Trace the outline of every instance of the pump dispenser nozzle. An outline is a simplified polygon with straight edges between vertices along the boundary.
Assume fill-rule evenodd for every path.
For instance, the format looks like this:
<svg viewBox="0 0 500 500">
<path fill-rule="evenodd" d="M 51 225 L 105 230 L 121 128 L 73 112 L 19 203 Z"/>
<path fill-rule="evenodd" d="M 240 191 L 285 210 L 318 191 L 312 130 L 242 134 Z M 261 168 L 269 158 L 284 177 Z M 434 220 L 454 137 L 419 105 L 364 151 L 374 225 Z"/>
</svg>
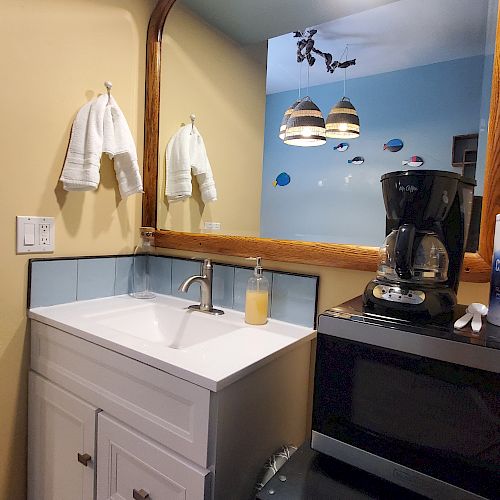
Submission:
<svg viewBox="0 0 500 500">
<path fill-rule="evenodd" d="M 256 265 L 254 271 L 254 275 L 257 276 L 263 276 L 263 268 L 261 264 L 262 258 L 260 257 L 256 257 L 255 259 L 256 261 Z"/>
</svg>

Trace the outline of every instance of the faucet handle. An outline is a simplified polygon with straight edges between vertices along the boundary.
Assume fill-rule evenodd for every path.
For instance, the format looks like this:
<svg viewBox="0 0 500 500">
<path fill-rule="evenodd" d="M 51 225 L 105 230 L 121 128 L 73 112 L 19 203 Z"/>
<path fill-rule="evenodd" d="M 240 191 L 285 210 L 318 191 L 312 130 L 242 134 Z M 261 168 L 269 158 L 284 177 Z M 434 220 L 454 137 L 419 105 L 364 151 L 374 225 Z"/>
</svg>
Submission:
<svg viewBox="0 0 500 500">
<path fill-rule="evenodd" d="M 204 259 L 203 266 L 203 271 L 207 270 L 205 269 L 210 269 L 212 268 L 212 264 L 211 259 Z"/>
</svg>

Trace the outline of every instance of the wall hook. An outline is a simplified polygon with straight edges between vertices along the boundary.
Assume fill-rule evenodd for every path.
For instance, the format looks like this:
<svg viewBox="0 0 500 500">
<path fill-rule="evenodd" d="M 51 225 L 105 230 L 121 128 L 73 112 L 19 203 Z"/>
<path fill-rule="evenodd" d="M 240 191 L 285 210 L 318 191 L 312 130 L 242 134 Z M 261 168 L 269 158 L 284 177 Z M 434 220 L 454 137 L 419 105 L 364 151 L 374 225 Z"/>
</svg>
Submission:
<svg viewBox="0 0 500 500">
<path fill-rule="evenodd" d="M 111 96 L 111 90 L 113 85 L 112 82 L 108 81 L 106 81 L 105 80 L 104 85 L 107 91 L 108 97 L 108 104 L 109 104 Z"/>
</svg>

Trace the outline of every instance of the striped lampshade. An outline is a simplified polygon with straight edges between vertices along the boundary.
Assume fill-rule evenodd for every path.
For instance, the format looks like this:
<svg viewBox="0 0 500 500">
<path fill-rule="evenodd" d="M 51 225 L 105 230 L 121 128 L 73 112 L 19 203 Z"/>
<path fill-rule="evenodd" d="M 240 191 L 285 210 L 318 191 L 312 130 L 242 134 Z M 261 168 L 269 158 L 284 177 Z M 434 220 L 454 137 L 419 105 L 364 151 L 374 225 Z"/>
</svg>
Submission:
<svg viewBox="0 0 500 500">
<path fill-rule="evenodd" d="M 285 112 L 282 121 L 280 125 L 279 133 L 279 137 L 282 141 L 283 140 L 285 139 L 285 135 L 287 123 L 289 118 L 296 106 L 300 103 L 301 99 L 297 99 Z"/>
<path fill-rule="evenodd" d="M 307 147 L 323 145 L 326 141 L 325 122 L 320 110 L 309 97 L 305 97 L 295 108 L 291 114 L 287 123 L 284 142 L 288 145 Z"/>
<path fill-rule="evenodd" d="M 329 138 L 340 138 L 349 139 L 359 137 L 360 131 L 359 117 L 355 108 L 351 103 L 349 98 L 343 97 L 330 111 L 326 123 L 326 136 Z"/>
</svg>

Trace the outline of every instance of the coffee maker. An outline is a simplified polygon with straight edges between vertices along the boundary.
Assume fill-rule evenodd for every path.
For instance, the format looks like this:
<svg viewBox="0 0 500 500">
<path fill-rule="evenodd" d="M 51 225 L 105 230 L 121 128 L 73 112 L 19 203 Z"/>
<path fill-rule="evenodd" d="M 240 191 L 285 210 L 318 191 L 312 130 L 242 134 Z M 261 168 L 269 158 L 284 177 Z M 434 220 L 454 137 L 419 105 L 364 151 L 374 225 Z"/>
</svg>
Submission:
<svg viewBox="0 0 500 500">
<path fill-rule="evenodd" d="M 411 170 L 386 173 L 381 179 L 389 233 L 380 249 L 377 277 L 367 285 L 363 297 L 364 311 L 411 320 L 430 319 L 451 313 L 457 301 L 456 296 L 470 221 L 475 181 L 450 172 L 427 170 Z"/>
</svg>

